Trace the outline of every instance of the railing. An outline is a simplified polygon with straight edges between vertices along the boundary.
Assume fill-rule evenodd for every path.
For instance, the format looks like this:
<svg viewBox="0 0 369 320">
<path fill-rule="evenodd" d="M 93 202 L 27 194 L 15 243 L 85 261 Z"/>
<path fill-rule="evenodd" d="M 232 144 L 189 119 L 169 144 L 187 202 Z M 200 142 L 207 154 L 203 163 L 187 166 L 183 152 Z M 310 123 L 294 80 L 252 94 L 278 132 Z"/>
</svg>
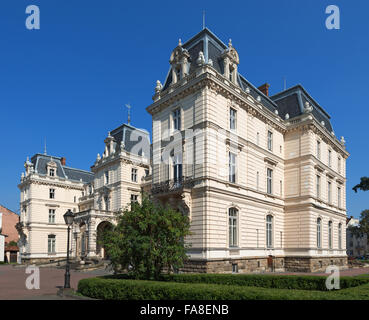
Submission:
<svg viewBox="0 0 369 320">
<path fill-rule="evenodd" d="M 189 188 L 193 187 L 194 183 L 192 178 L 186 177 L 184 177 L 177 180 L 172 179 L 159 183 L 153 184 L 151 192 L 153 193 L 151 194 L 165 193 L 174 191 L 179 190 L 183 188 Z"/>
</svg>

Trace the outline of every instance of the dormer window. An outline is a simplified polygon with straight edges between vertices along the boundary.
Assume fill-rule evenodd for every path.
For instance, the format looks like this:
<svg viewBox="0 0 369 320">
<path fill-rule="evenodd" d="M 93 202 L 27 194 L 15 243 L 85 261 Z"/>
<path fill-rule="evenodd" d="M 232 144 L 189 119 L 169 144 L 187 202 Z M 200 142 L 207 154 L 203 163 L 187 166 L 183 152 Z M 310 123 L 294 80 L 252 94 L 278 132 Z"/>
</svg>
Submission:
<svg viewBox="0 0 369 320">
<path fill-rule="evenodd" d="M 49 171 L 49 175 L 52 177 L 56 176 L 55 175 L 55 169 L 50 169 Z"/>
<path fill-rule="evenodd" d="M 47 172 L 48 176 L 53 177 L 57 176 L 56 175 L 57 164 L 53 161 L 51 161 L 47 163 Z"/>
</svg>

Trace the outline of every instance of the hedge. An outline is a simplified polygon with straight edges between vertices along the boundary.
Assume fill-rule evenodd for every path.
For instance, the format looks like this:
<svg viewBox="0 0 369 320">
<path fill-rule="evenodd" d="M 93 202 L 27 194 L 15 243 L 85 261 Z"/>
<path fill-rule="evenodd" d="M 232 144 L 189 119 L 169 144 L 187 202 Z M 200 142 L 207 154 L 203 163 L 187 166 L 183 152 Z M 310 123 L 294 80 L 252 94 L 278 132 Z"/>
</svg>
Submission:
<svg viewBox="0 0 369 320">
<path fill-rule="evenodd" d="M 86 296 L 97 299 L 110 300 L 336 300 L 353 299 L 351 300 L 365 299 L 369 299 L 369 284 L 338 291 L 325 292 L 321 291 L 311 290 L 271 289 L 256 287 L 248 287 L 236 285 L 227 285 L 196 283 L 165 282 L 161 281 L 133 280 L 96 278 L 88 278 L 80 281 L 78 285 L 78 292 Z"/>
<path fill-rule="evenodd" d="M 276 275 L 262 275 L 240 274 L 172 274 L 170 275 L 163 275 L 162 280 L 166 282 L 189 283 L 219 284 L 223 285 L 248 286 L 268 288 L 285 289 L 314 290 L 327 291 L 326 284 L 325 284 L 327 277 L 323 276 Z M 340 277 L 340 288 L 344 289 L 358 286 L 369 282 L 369 278 L 351 277 Z M 120 274 L 122 275 L 108 276 L 104 277 L 107 279 L 133 279 L 125 274 Z"/>
</svg>

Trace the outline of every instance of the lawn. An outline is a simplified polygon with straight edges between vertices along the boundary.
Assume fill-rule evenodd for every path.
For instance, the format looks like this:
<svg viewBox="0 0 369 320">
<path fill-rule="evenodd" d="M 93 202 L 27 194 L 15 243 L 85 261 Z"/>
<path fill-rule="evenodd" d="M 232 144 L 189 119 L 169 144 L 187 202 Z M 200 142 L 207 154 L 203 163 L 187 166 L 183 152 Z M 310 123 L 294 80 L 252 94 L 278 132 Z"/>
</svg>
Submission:
<svg viewBox="0 0 369 320">
<path fill-rule="evenodd" d="M 78 285 L 78 291 L 82 294 L 92 298 L 108 300 L 369 300 L 369 277 L 341 277 L 340 285 L 342 289 L 338 290 L 327 291 L 325 284 L 326 277 L 304 276 L 264 275 L 200 274 L 186 274 L 178 275 L 164 276 L 161 281 L 141 280 L 130 279 L 127 275 L 109 276 L 86 279 L 81 280 Z"/>
</svg>

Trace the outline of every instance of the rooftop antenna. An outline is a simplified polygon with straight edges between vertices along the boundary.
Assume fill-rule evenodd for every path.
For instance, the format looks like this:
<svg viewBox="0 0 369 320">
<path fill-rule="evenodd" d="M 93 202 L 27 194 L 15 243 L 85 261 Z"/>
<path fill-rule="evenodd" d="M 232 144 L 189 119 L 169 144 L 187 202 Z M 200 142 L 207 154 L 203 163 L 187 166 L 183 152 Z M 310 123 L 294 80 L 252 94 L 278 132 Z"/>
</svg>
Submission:
<svg viewBox="0 0 369 320">
<path fill-rule="evenodd" d="M 205 29 L 205 10 L 203 10 L 203 29 Z"/>
<path fill-rule="evenodd" d="M 44 155 L 47 155 L 47 151 L 46 142 L 46 137 L 44 140 Z"/>
<path fill-rule="evenodd" d="M 131 105 L 129 104 L 125 104 L 126 108 L 127 106 L 128 112 L 128 121 L 127 122 L 129 126 L 130 124 L 131 118 L 130 117 L 130 113 Z"/>
</svg>

